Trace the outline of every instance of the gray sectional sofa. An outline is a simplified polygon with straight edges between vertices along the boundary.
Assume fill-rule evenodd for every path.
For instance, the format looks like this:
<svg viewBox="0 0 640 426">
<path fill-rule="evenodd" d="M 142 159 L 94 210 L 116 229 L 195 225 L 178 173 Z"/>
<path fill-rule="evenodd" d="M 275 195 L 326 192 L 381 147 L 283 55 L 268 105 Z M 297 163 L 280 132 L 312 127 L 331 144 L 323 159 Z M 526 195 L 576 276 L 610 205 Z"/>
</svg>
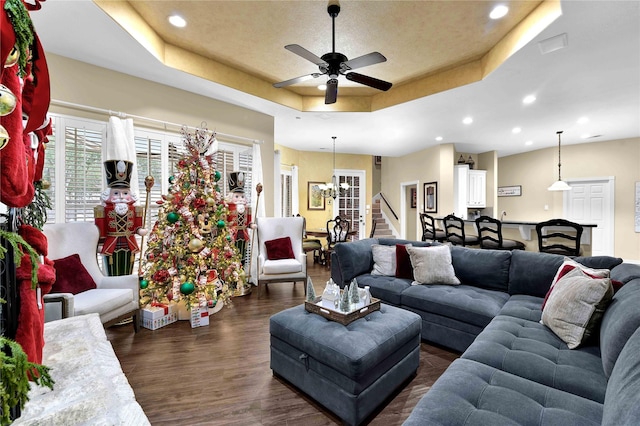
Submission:
<svg viewBox="0 0 640 426">
<path fill-rule="evenodd" d="M 461 285 L 411 285 L 411 280 L 390 276 L 372 275 L 373 261 L 372 248 L 374 244 L 390 245 L 410 243 L 414 246 L 430 245 L 423 242 L 371 238 L 337 245 L 332 255 L 330 276 L 341 286 L 355 278 L 360 286 L 369 286 L 372 296 L 392 305 L 415 312 L 422 317 L 422 339 L 462 352 L 419 402 L 405 424 L 410 425 L 601 425 L 640 425 L 640 265 L 622 263 L 622 259 L 610 257 L 582 257 L 574 259 L 587 267 L 611 270 L 611 279 L 623 284 L 605 310 L 598 330 L 589 342 L 573 350 L 546 326 L 540 323 L 543 300 L 564 257 L 555 255 L 523 251 L 497 251 L 451 246 L 451 262 Z"/>
</svg>

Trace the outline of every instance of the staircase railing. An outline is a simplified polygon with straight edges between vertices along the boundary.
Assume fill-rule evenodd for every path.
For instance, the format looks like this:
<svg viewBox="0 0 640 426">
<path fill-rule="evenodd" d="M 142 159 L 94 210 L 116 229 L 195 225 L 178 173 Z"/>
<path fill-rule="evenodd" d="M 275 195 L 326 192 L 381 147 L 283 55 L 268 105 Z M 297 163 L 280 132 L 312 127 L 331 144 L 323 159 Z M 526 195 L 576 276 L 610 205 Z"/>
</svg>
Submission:
<svg viewBox="0 0 640 426">
<path fill-rule="evenodd" d="M 399 220 L 398 216 L 390 205 L 386 198 L 382 192 L 379 193 L 381 199 L 383 200 L 389 210 L 392 214 L 396 220 Z"/>
</svg>

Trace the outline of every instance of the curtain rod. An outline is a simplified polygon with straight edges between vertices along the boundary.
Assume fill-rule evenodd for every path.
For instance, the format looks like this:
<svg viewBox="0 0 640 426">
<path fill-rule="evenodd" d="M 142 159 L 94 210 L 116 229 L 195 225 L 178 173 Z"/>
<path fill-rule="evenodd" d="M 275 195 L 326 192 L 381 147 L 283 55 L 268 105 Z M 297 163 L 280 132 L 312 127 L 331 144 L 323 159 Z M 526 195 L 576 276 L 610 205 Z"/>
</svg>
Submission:
<svg viewBox="0 0 640 426">
<path fill-rule="evenodd" d="M 196 127 L 183 125 L 167 121 L 154 119 L 146 117 L 95 107 L 53 99 L 49 102 L 52 105 L 100 113 L 112 116 L 117 116 L 120 118 L 130 118 L 152 122 L 158 124 L 174 126 L 180 128 L 184 127 L 194 129 Z M 223 138 L 231 138 L 255 144 L 263 144 L 263 141 L 225 133 L 214 131 L 216 136 L 220 136 Z"/>
</svg>

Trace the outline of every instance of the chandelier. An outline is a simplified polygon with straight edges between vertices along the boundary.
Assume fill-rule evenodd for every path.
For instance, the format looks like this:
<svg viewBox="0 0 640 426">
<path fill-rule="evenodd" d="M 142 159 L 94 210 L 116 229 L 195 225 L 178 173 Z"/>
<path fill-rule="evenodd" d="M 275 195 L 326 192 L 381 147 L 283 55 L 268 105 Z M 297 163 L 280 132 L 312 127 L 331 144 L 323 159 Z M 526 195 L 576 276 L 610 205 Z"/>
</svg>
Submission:
<svg viewBox="0 0 640 426">
<path fill-rule="evenodd" d="M 331 181 L 323 184 L 318 185 L 322 195 L 325 199 L 330 197 L 335 199 L 339 196 L 344 196 L 346 191 L 350 188 L 349 184 L 345 182 L 338 184 L 337 179 L 335 173 L 335 148 L 336 136 L 333 136 L 333 169 L 334 173 L 333 173 Z"/>
<path fill-rule="evenodd" d="M 562 181 L 561 176 L 561 135 L 564 131 L 557 131 L 558 137 L 558 180 L 548 187 L 548 191 L 567 191 L 572 189 L 565 181 Z"/>
</svg>

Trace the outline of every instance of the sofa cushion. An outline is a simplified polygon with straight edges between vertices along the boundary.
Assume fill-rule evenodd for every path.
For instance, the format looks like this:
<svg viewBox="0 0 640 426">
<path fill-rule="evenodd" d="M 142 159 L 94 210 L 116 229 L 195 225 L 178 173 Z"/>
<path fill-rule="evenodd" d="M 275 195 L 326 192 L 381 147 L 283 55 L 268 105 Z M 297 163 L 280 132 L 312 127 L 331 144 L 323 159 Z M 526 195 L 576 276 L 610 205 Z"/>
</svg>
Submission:
<svg viewBox="0 0 640 426">
<path fill-rule="evenodd" d="M 611 279 L 626 283 L 636 278 L 640 278 L 640 264 L 624 263 L 611 269 Z"/>
<path fill-rule="evenodd" d="M 542 312 L 541 323 L 547 326 L 568 345 L 569 349 L 574 349 L 588 340 L 600 323 L 601 318 L 613 295 L 613 287 L 609 278 L 595 278 L 580 268 L 575 268 L 564 275 L 556 282 Z"/>
<path fill-rule="evenodd" d="M 482 327 L 486 326 L 498 313 L 509 297 L 507 293 L 499 291 L 484 289 L 472 286 L 461 285 L 457 286 L 443 285 L 416 285 L 408 288 L 402 292 L 401 297 L 402 306 L 406 306 L 412 309 L 427 312 L 454 319 L 467 323 Z"/>
<path fill-rule="evenodd" d="M 640 277 L 627 282 L 614 296 L 612 300 L 604 314 L 600 328 L 600 343 L 602 354 L 602 362 L 605 374 L 609 378 L 619 355 L 629 338 L 640 325 Z"/>
<path fill-rule="evenodd" d="M 400 306 L 401 300 L 401 295 L 403 291 L 411 286 L 411 281 L 391 276 L 376 276 L 369 274 L 364 274 L 356 277 L 359 287 L 369 286 L 372 297 L 380 299 L 387 303 L 397 306 Z"/>
<path fill-rule="evenodd" d="M 638 402 L 638 395 L 640 395 L 640 358 L 638 355 L 640 352 L 640 329 L 637 329 L 629 339 L 624 348 L 620 353 L 612 372 L 608 384 L 604 405 L 602 425 L 607 426 L 630 425 L 637 425 L 640 418 L 640 405 Z"/>
<path fill-rule="evenodd" d="M 415 247 L 428 247 L 432 246 L 441 245 L 440 243 L 432 242 L 428 242 L 409 240 L 404 239 L 388 238 L 379 238 L 378 243 L 382 245 L 390 245 L 394 246 L 399 244 L 404 245 L 411 245 Z"/>
<path fill-rule="evenodd" d="M 490 289 L 508 291 L 509 279 L 509 272 L 511 260 L 511 252 L 507 250 L 497 250 L 477 249 L 455 246 L 450 248 L 453 267 L 456 275 L 461 283 Z"/>
<path fill-rule="evenodd" d="M 599 348 L 595 346 L 584 347 L 572 350 L 558 337 L 545 326 L 537 322 L 509 316 L 499 315 L 482 331 L 468 349 L 463 353 L 462 358 L 473 360 L 551 387 L 602 403 L 604 398 L 607 381 L 603 371 Z"/>
<path fill-rule="evenodd" d="M 511 262 L 509 274 L 509 294 L 525 294 L 540 297 L 544 297 L 547 292 L 560 265 L 562 264 L 564 257 L 559 255 L 518 250 L 512 252 Z"/>
<path fill-rule="evenodd" d="M 532 321 L 539 322 L 542 314 L 541 307 L 542 298 L 526 295 L 512 295 L 499 312 L 499 315 L 505 315 Z"/>
<path fill-rule="evenodd" d="M 601 425 L 603 405 L 569 393 L 554 389 L 467 359 L 458 359 L 451 364 L 418 403 L 404 424 L 406 426 L 443 425 Z"/>
<path fill-rule="evenodd" d="M 436 246 L 432 247 L 407 247 L 413 269 L 414 278 L 417 283 L 424 284 L 446 284 L 457 285 L 461 283 L 456 276 L 451 261 L 451 253 L 449 247 L 445 246 Z"/>
<path fill-rule="evenodd" d="M 609 256 L 579 256 L 572 259 L 587 267 L 597 269 L 608 269 L 610 270 L 619 265 L 623 263 L 623 259 L 621 258 Z"/>
<path fill-rule="evenodd" d="M 101 315 L 111 312 L 122 306 L 130 304 L 135 300 L 132 289 L 107 289 L 103 288 L 89 290 L 78 294 L 74 296 L 74 316 L 83 315 L 93 313 L 97 313 Z"/>
<path fill-rule="evenodd" d="M 343 282 L 349 282 L 358 275 L 368 273 L 372 270 L 373 264 L 373 259 L 371 246 L 378 243 L 377 238 L 368 238 L 361 240 L 341 243 L 337 243 L 334 247 L 334 251 L 339 261 L 339 265 L 342 273 L 342 278 Z"/>
<path fill-rule="evenodd" d="M 263 264 L 263 268 L 262 273 L 267 274 L 284 274 L 302 272 L 302 265 L 300 261 L 294 258 L 294 259 L 265 260 Z"/>
</svg>

